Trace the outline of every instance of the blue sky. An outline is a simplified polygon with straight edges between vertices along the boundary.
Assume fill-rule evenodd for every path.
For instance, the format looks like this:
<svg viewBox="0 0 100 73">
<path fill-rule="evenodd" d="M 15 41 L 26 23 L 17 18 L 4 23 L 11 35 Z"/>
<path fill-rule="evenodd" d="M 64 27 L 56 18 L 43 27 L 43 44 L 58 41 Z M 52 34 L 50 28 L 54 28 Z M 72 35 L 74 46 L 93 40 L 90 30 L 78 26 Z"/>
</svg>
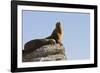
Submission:
<svg viewBox="0 0 100 73">
<path fill-rule="evenodd" d="M 59 21 L 60 21 L 63 26 L 64 32 L 64 34 L 62 42 L 65 48 L 67 58 L 69 59 L 67 60 L 76 60 L 85 59 L 89 59 L 90 55 L 90 14 L 83 13 L 67 12 L 55 12 L 33 11 L 29 11 L 23 10 L 22 14 L 23 20 L 22 19 L 23 25 L 23 45 L 30 40 L 35 39 L 44 38 L 50 35 L 55 27 L 56 22 Z"/>
</svg>

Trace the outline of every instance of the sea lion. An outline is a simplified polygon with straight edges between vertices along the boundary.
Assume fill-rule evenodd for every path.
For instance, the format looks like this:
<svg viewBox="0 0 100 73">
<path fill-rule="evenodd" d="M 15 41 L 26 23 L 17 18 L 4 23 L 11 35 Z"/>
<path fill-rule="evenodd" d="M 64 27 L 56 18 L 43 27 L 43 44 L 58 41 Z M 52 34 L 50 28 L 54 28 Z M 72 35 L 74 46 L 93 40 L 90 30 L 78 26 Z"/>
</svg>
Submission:
<svg viewBox="0 0 100 73">
<path fill-rule="evenodd" d="M 32 40 L 26 43 L 24 46 L 23 54 L 26 53 L 24 54 L 30 53 L 35 50 L 43 46 L 44 45 L 51 44 L 52 45 L 56 43 L 54 39 L 34 39 L 36 40 Z"/>
<path fill-rule="evenodd" d="M 56 26 L 51 35 L 50 36 L 43 39 L 38 39 L 32 40 L 26 43 L 24 46 L 23 54 L 26 53 L 24 54 L 29 53 L 30 53 L 35 50 L 45 45 L 51 44 L 55 44 L 56 43 L 62 45 L 61 41 L 62 39 L 63 32 L 60 22 L 58 22 L 57 21 Z"/>
<path fill-rule="evenodd" d="M 56 24 L 56 28 L 55 28 L 50 36 L 46 37 L 46 39 L 54 39 L 56 42 L 57 43 L 61 45 L 62 45 L 61 41 L 63 36 L 63 29 L 60 22 L 57 22 Z"/>
</svg>

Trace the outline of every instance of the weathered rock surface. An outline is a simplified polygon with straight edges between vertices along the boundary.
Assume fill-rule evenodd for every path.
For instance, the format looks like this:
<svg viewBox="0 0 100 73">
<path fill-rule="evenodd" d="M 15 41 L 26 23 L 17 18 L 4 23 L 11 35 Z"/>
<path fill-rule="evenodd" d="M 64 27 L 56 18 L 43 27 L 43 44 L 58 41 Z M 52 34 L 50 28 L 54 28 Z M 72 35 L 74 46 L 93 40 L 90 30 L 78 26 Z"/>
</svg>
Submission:
<svg viewBox="0 0 100 73">
<path fill-rule="evenodd" d="M 23 54 L 22 61 L 25 62 L 29 62 L 42 61 L 51 61 L 62 60 L 66 60 L 64 47 L 59 45 L 60 44 L 56 44 L 52 45 L 45 45 L 39 48 L 32 52 L 27 54 Z"/>
</svg>

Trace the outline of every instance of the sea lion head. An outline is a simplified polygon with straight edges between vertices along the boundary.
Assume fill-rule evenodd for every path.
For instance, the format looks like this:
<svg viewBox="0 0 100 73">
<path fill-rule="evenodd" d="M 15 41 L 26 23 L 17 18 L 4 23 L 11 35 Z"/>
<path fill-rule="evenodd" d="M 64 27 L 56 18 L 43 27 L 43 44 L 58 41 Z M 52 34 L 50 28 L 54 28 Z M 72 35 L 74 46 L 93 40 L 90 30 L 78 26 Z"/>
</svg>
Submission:
<svg viewBox="0 0 100 73">
<path fill-rule="evenodd" d="M 56 24 L 56 27 L 60 27 L 61 25 L 60 21 L 59 23 L 58 21 Z"/>
<path fill-rule="evenodd" d="M 62 36 L 63 30 L 62 26 L 60 22 L 57 22 L 56 25 L 56 32 L 61 34 Z"/>
</svg>

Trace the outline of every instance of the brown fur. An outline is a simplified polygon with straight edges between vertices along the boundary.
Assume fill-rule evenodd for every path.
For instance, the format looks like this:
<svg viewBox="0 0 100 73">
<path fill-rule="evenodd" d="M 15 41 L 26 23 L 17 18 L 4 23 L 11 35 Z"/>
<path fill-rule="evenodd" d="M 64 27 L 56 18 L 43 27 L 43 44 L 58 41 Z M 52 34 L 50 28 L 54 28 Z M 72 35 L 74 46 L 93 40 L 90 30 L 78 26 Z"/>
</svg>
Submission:
<svg viewBox="0 0 100 73">
<path fill-rule="evenodd" d="M 61 41 L 62 39 L 63 34 L 63 30 L 61 26 L 60 22 L 57 22 L 56 24 L 56 28 L 55 28 L 50 36 L 45 39 L 53 39 L 57 42 L 55 43 L 58 43 L 62 45 Z"/>
<path fill-rule="evenodd" d="M 26 43 L 24 46 L 23 54 L 26 53 L 24 54 L 30 53 L 35 50 L 43 46 L 48 44 L 52 44 L 59 43 L 61 45 L 63 44 L 61 42 L 63 33 L 62 28 L 60 22 L 57 22 L 56 27 L 53 31 L 51 35 L 49 37 L 42 39 L 38 39 L 32 40 Z"/>
<path fill-rule="evenodd" d="M 36 40 L 32 40 L 26 43 L 24 46 L 23 54 L 26 53 L 24 54 L 29 53 L 30 53 L 35 50 L 43 46 L 44 45 L 50 44 L 54 44 L 55 42 L 55 40 L 53 39 L 34 39 Z"/>
</svg>

